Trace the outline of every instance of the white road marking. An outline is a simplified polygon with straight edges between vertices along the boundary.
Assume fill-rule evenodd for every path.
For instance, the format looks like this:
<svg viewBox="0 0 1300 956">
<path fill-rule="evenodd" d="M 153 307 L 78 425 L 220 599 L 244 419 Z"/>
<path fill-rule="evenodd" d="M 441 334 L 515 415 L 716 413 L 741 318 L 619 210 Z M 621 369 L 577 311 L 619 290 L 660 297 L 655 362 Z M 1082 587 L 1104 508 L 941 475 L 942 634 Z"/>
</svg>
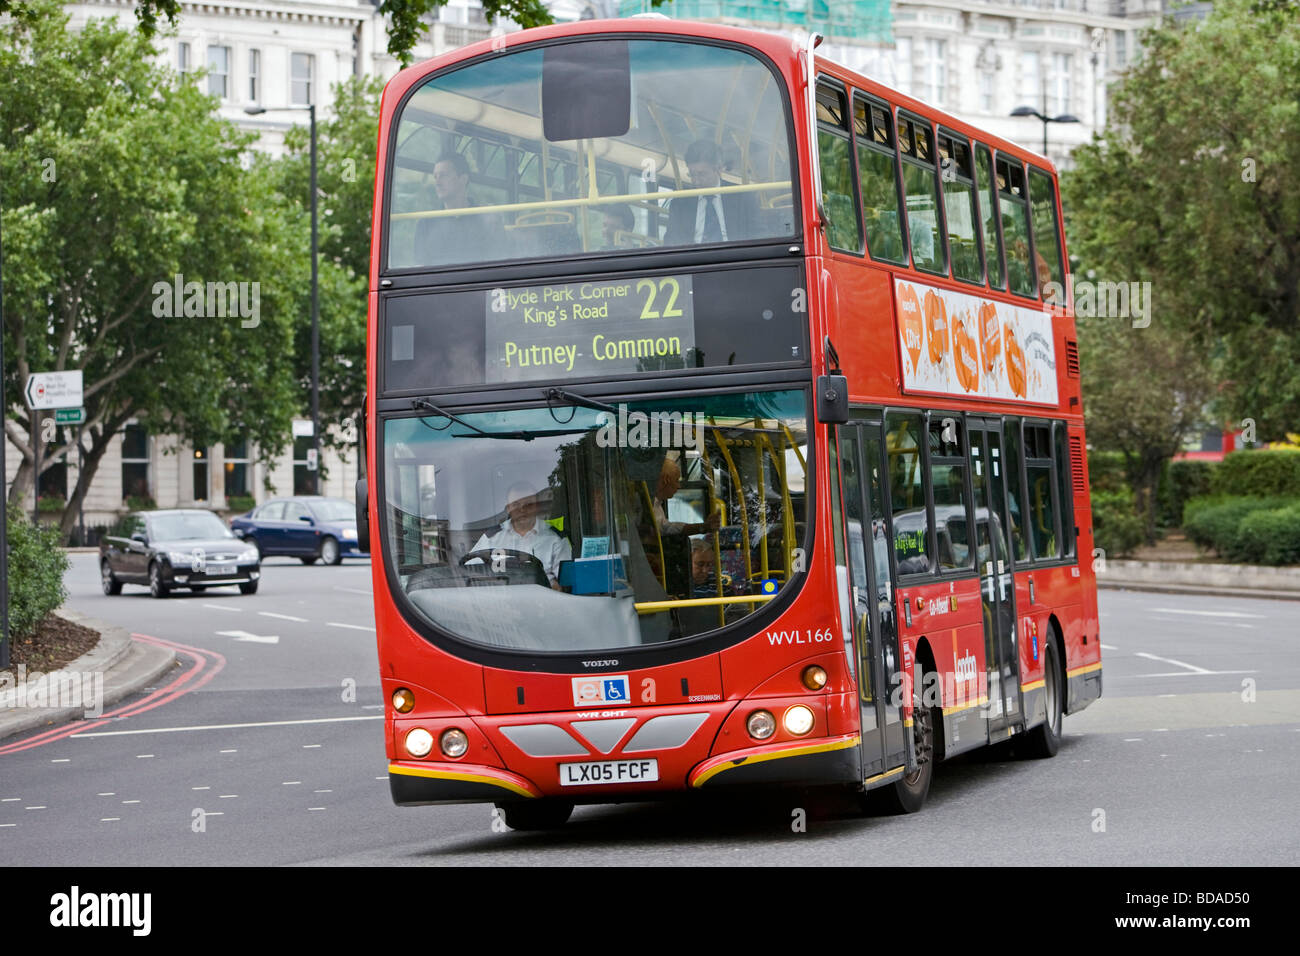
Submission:
<svg viewBox="0 0 1300 956">
<path fill-rule="evenodd" d="M 1124 738 L 1124 742 L 1140 742 L 1143 738 Z"/>
<path fill-rule="evenodd" d="M 138 804 L 141 802 L 138 798 L 133 800 L 124 800 L 121 802 L 125 805 L 132 804 Z"/>
<path fill-rule="evenodd" d="M 339 628 L 359 630 L 369 632 L 375 632 L 375 628 L 366 626 L 353 625 L 344 623 L 332 622 L 327 622 L 326 626 Z"/>
<path fill-rule="evenodd" d="M 1162 698 L 1170 698 L 1178 696 L 1178 695 L 1170 693 L 1171 694 L 1161 694 L 1156 696 Z"/>
<path fill-rule="evenodd" d="M 317 790 L 313 792 L 315 793 L 330 793 L 334 792 L 330 789 L 321 789 L 323 790 Z"/>
<path fill-rule="evenodd" d="M 1117 647 L 1109 645 L 1103 643 L 1099 646 L 1104 650 L 1117 650 Z"/>
<path fill-rule="evenodd" d="M 383 781 L 388 779 L 388 777 L 386 776 L 377 776 L 373 779 L 380 781 Z"/>
<path fill-rule="evenodd" d="M 137 759 L 147 759 L 152 758 L 156 755 L 152 754 L 141 754 L 137 755 Z"/>
<path fill-rule="evenodd" d="M 204 811 L 204 816 L 215 816 L 224 815 L 224 812 L 216 811 Z"/>
<path fill-rule="evenodd" d="M 307 745 L 303 745 L 303 749 L 319 749 L 323 745 L 317 744 L 311 744 Z"/>
<path fill-rule="evenodd" d="M 278 619 L 286 620 L 303 623 L 307 623 L 308 619 L 300 617 L 272 612 L 264 611 L 256 612 L 261 616 L 265 616 Z"/>
<path fill-rule="evenodd" d="M 65 763 L 70 762 L 70 758 L 59 758 L 57 759 L 52 759 L 51 762 L 54 763 Z"/>
<path fill-rule="evenodd" d="M 363 705 L 361 709 L 382 709 L 384 705 L 382 704 L 377 704 L 373 705 Z"/>
<path fill-rule="evenodd" d="M 373 590 L 366 590 L 344 587 L 340 587 L 335 589 L 347 592 L 364 595 L 368 597 L 373 596 Z"/>
<path fill-rule="evenodd" d="M 1232 623 L 1229 625 L 1239 629 L 1255 629 L 1257 625 L 1242 623 Z"/>
<path fill-rule="evenodd" d="M 1150 608 L 1149 610 L 1160 613 L 1185 614 L 1190 615 L 1220 617 L 1241 618 L 1264 619 L 1266 615 L 1253 614 L 1244 612 L 1228 611 L 1215 611 L 1184 609 L 1160 608 Z"/>
<path fill-rule="evenodd" d="M 0 800 L 0 802 L 18 802 L 23 798 L 4 798 Z"/>
<path fill-rule="evenodd" d="M 119 822 L 121 818 L 119 817 L 111 817 L 107 818 L 101 818 L 100 822 Z"/>
<path fill-rule="evenodd" d="M 222 636 L 231 637 L 238 641 L 252 642 L 272 644 L 277 644 L 279 640 L 279 635 L 265 636 L 256 635 L 246 631 L 238 630 L 226 631 L 216 632 L 218 636 Z"/>
<path fill-rule="evenodd" d="M 236 798 L 239 796 L 236 794 L 227 794 L 225 795 L 220 795 L 218 799 L 225 799 Z"/>
<path fill-rule="evenodd" d="M 194 791 L 206 791 L 212 788 L 209 786 L 197 786 L 190 788 Z"/>
<path fill-rule="evenodd" d="M 1247 670 L 1208 671 L 1200 670 L 1193 672 L 1184 671 L 1174 672 L 1164 672 L 1145 674 L 1117 674 L 1108 679 L 1141 679 L 1159 677 L 1217 676 L 1222 675 L 1249 674 L 1258 673 L 1255 669 Z"/>
<path fill-rule="evenodd" d="M 201 725 L 117 731 L 83 733 L 71 735 L 73 739 L 146 734 L 197 731 L 217 729 L 231 729 L 312 724 L 366 720 L 383 719 L 383 715 L 364 715 L 357 716 L 241 723 L 235 724 Z M 221 753 L 237 753 L 236 749 L 220 750 Z"/>
<path fill-rule="evenodd" d="M 1161 657 L 1145 652 L 1138 652 L 1136 656 L 1167 663 L 1186 668 L 1190 671 L 1195 673 L 1206 674 L 1211 673 L 1209 670 L 1193 665 L 1173 659 Z"/>
<path fill-rule="evenodd" d="M 40 810 L 47 809 L 47 806 L 43 805 L 37 805 L 33 806 L 29 806 L 25 807 L 25 810 Z"/>
<path fill-rule="evenodd" d="M 18 825 L 10 822 L 5 824 L 0 824 L 0 828 L 8 828 L 15 827 Z"/>
<path fill-rule="evenodd" d="M 323 811 L 327 808 L 323 807 L 309 807 L 307 811 Z"/>
<path fill-rule="evenodd" d="M 243 608 L 227 605 L 218 605 L 210 603 L 205 603 L 201 605 L 206 608 L 217 609 L 226 611 L 239 612 L 243 610 Z"/>
<path fill-rule="evenodd" d="M 104 792 L 96 794 L 99 796 L 116 796 L 115 792 Z"/>
<path fill-rule="evenodd" d="M 237 749 L 225 749 L 218 752 L 225 754 L 228 753 L 238 753 Z M 199 729 L 197 728 L 174 728 L 178 730 L 183 729 Z M 82 736 L 80 735 L 73 735 L 76 736 Z"/>
<path fill-rule="evenodd" d="M 282 785 L 300 785 L 302 781 L 298 781 L 287 781 L 282 783 Z"/>
</svg>

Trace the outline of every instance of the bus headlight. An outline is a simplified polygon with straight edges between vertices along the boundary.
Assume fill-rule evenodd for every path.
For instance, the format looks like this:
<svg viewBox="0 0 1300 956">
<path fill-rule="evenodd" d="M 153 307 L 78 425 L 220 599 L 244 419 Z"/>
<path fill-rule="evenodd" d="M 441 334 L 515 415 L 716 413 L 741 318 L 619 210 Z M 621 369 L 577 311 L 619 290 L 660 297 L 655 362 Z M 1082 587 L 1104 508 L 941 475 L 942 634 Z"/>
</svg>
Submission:
<svg viewBox="0 0 1300 956">
<path fill-rule="evenodd" d="M 814 715 L 810 708 L 802 704 L 789 707 L 783 715 L 783 723 L 786 731 L 795 736 L 801 736 L 807 734 L 812 728 L 814 724 Z"/>
<path fill-rule="evenodd" d="M 411 756 L 421 758 L 429 754 L 433 745 L 433 736 L 426 730 L 422 728 L 415 728 L 407 733 L 405 740 L 405 748 Z"/>
<path fill-rule="evenodd" d="M 443 754 L 450 758 L 458 758 L 466 753 L 468 746 L 468 739 L 464 732 L 453 727 L 443 732 L 440 739 L 440 746 Z"/>
<path fill-rule="evenodd" d="M 817 665 L 811 665 L 802 672 L 801 679 L 805 687 L 811 690 L 816 691 L 822 689 L 827 683 L 827 674 L 824 668 Z"/>
<path fill-rule="evenodd" d="M 413 694 L 409 689 L 403 688 L 398 688 L 393 694 L 391 699 L 393 708 L 400 713 L 407 713 L 413 709 L 415 703 Z"/>
<path fill-rule="evenodd" d="M 771 713 L 765 710 L 758 710 L 749 715 L 746 724 L 747 730 L 752 738 L 759 740 L 765 740 L 774 734 L 776 727 L 775 719 Z"/>
</svg>

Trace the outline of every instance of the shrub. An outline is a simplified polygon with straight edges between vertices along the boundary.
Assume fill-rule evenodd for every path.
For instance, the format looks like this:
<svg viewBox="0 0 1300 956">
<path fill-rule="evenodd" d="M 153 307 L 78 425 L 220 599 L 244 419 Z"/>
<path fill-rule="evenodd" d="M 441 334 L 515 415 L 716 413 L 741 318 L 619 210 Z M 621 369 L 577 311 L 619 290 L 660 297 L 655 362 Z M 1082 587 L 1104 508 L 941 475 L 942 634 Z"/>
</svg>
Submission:
<svg viewBox="0 0 1300 956">
<path fill-rule="evenodd" d="M 125 504 L 128 511 L 142 511 L 155 510 L 157 506 L 153 498 L 148 496 L 129 496 L 125 498 Z"/>
<path fill-rule="evenodd" d="M 66 507 L 66 501 L 63 497 L 49 496 L 44 496 L 38 499 L 38 509 L 41 514 L 56 513 L 61 513 Z"/>
<path fill-rule="evenodd" d="M 236 512 L 243 513 L 248 511 L 255 507 L 256 502 L 254 496 L 230 496 L 227 500 L 227 505 L 228 509 Z"/>
<path fill-rule="evenodd" d="M 1088 451 L 1088 469 L 1091 491 L 1095 493 L 1100 491 L 1122 493 L 1130 493 L 1126 481 L 1124 456 L 1120 451 Z"/>
<path fill-rule="evenodd" d="M 37 527 L 31 523 L 22 509 L 14 504 L 7 507 L 9 555 L 8 573 L 9 591 L 9 621 L 12 638 L 26 638 L 48 614 L 62 604 L 67 595 L 63 577 L 70 563 L 65 553 L 58 545 L 58 529 Z"/>
<path fill-rule="evenodd" d="M 1091 496 L 1094 543 L 1110 557 L 1120 557 L 1130 554 L 1143 541 L 1143 521 L 1137 514 L 1133 493 L 1126 489 L 1122 491 L 1096 491 Z"/>
<path fill-rule="evenodd" d="M 1283 496 L 1300 499 L 1300 450 L 1265 450 L 1239 451 L 1227 454 L 1213 473 L 1211 493 L 1221 495 L 1248 496 Z"/>
<path fill-rule="evenodd" d="M 1241 538 L 1242 524 L 1247 516 L 1259 511 L 1272 511 L 1298 504 L 1294 498 L 1233 497 L 1213 496 L 1188 500 L 1184 510 L 1183 528 L 1190 540 L 1203 547 L 1210 548 L 1229 560 L 1253 562 L 1257 559 L 1258 545 L 1249 538 Z"/>
<path fill-rule="evenodd" d="M 1257 510 L 1249 514 L 1242 520 L 1237 537 L 1237 550 L 1242 559 L 1253 563 L 1278 566 L 1300 564 L 1300 502 L 1284 508 L 1268 510 Z"/>
<path fill-rule="evenodd" d="M 1183 519 L 1184 506 L 1189 499 L 1210 494 L 1217 462 L 1193 460 L 1170 461 L 1162 473 L 1158 490 L 1158 523 L 1163 527 L 1179 527 Z"/>
</svg>

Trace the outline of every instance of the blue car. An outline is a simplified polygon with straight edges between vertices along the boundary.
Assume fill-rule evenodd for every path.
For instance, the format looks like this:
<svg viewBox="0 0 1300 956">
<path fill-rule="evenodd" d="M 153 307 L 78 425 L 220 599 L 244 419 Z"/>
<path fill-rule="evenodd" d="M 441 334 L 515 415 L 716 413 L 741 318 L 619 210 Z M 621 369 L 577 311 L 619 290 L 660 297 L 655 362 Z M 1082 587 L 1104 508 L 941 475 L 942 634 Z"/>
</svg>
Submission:
<svg viewBox="0 0 1300 956">
<path fill-rule="evenodd" d="M 236 536 L 255 546 L 262 557 L 280 555 L 297 557 L 307 566 L 319 561 L 337 566 L 345 557 L 369 557 L 358 548 L 355 505 L 346 499 L 317 496 L 296 496 L 268 501 L 231 521 L 231 529 Z"/>
</svg>

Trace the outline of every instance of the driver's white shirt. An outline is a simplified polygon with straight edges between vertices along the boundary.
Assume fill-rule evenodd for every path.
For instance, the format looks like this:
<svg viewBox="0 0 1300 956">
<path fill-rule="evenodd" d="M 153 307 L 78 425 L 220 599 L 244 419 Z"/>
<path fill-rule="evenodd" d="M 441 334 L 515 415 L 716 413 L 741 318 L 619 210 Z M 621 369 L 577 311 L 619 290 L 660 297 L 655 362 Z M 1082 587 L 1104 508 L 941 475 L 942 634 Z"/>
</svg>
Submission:
<svg viewBox="0 0 1300 956">
<path fill-rule="evenodd" d="M 509 519 L 503 522 L 499 531 L 490 536 L 483 534 L 471 550 L 491 550 L 496 548 L 525 552 L 538 558 L 550 578 L 558 580 L 560 561 L 572 559 L 572 549 L 568 540 L 560 536 L 548 525 L 538 519 L 527 533 L 521 534 L 515 531 Z"/>
</svg>

